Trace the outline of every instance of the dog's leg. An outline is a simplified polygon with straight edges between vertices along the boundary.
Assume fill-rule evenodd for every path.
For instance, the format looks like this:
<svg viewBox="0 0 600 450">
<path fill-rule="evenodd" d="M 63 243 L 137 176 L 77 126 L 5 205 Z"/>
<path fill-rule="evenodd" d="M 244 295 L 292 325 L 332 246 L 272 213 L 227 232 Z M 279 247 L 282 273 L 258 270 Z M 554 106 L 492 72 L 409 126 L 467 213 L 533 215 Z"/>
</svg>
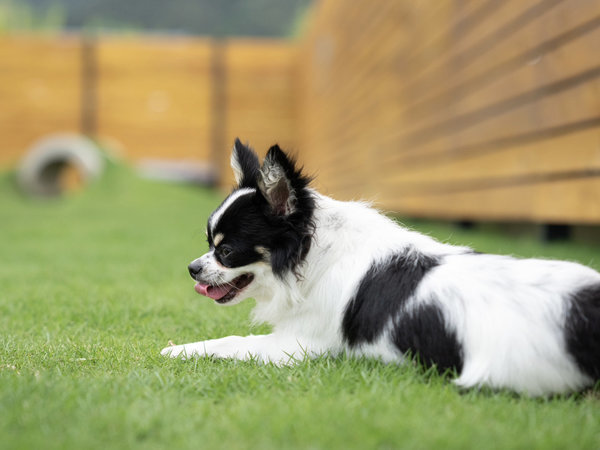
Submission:
<svg viewBox="0 0 600 450">
<path fill-rule="evenodd" d="M 184 359 L 192 357 L 202 357 L 211 356 L 221 358 L 230 358 L 242 360 L 256 359 L 265 362 L 271 362 L 282 365 L 291 364 L 308 356 L 314 356 L 322 352 L 312 346 L 307 346 L 293 338 L 286 338 L 272 334 L 267 335 L 232 336 L 216 339 L 168 347 L 161 350 L 161 355 Z"/>
</svg>

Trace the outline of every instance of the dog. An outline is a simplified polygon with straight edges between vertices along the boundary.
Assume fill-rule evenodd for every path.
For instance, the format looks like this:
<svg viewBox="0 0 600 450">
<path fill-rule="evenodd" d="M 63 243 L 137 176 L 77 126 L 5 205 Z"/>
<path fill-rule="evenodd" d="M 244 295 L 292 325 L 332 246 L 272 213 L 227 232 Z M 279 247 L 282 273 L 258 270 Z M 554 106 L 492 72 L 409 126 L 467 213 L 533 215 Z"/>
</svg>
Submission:
<svg viewBox="0 0 600 450">
<path fill-rule="evenodd" d="M 234 305 L 249 297 L 256 300 L 253 319 L 273 325 L 271 335 L 233 336 L 164 348 L 161 354 L 181 358 L 210 356 L 286 364 L 308 357 L 345 354 L 357 357 L 375 357 L 387 363 L 400 363 L 417 358 L 422 365 L 455 375 L 453 382 L 462 388 L 485 387 L 510 390 L 530 396 L 548 395 L 579 391 L 594 384 L 600 377 L 600 273 L 578 263 L 483 254 L 466 247 L 450 245 L 405 228 L 363 202 L 340 202 L 323 195 L 310 187 L 311 180 L 288 154 L 276 145 L 270 148 L 261 166 L 256 152 L 236 139 L 230 160 L 237 186 L 209 218 L 206 230 L 210 251 L 188 265 L 197 292 L 222 305 Z"/>
</svg>

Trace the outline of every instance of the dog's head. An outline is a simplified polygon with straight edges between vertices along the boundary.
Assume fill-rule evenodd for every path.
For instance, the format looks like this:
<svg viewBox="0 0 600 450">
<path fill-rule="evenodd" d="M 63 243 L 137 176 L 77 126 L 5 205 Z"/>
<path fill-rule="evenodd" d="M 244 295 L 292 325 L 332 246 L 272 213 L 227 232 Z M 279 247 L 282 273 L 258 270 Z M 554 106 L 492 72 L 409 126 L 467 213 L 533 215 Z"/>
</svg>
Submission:
<svg viewBox="0 0 600 450">
<path fill-rule="evenodd" d="M 308 188 L 310 178 L 303 175 L 293 160 L 276 145 L 270 148 L 261 167 L 257 155 L 236 138 L 231 159 L 231 163 L 237 185 L 233 191 L 209 217 L 207 228 L 209 252 L 189 264 L 189 272 L 197 283 L 195 288 L 198 293 L 209 297 L 221 304 L 233 304 L 268 291 L 268 286 L 284 279 L 289 273 L 296 273 L 310 247 L 313 230 L 314 195 Z"/>
</svg>

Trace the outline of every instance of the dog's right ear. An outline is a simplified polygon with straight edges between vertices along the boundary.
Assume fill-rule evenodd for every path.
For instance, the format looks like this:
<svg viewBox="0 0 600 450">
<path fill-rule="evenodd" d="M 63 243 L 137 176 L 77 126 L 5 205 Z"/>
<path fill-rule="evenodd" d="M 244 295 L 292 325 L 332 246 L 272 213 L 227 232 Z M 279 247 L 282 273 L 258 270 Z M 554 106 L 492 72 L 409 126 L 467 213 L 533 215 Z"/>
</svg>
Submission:
<svg viewBox="0 0 600 450">
<path fill-rule="evenodd" d="M 235 180 L 239 188 L 246 187 L 257 187 L 257 180 L 260 170 L 260 165 L 258 157 L 254 151 L 248 146 L 242 144 L 238 137 L 236 138 L 232 152 L 230 163 L 234 173 Z"/>
</svg>

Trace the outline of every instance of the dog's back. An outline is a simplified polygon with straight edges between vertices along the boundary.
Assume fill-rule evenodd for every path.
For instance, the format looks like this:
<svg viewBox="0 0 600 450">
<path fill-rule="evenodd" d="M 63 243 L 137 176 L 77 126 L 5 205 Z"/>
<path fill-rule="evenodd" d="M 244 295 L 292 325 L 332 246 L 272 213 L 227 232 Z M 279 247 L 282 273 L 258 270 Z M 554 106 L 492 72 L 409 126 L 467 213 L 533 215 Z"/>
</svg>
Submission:
<svg viewBox="0 0 600 450">
<path fill-rule="evenodd" d="M 476 253 L 469 249 L 440 243 L 426 236 L 404 229 L 364 204 L 340 202 L 319 195 L 315 215 L 318 223 L 314 249 L 308 257 L 307 270 L 313 287 L 318 272 L 324 284 L 305 297 L 322 296 L 309 300 L 317 309 L 337 298 L 345 304 L 339 321 L 345 348 L 353 354 L 375 356 L 389 361 L 403 359 L 396 353 L 417 355 L 424 364 L 437 366 L 439 370 L 454 369 L 460 374 L 455 383 L 465 387 L 486 385 L 497 388 L 508 388 L 533 395 L 578 390 L 600 378 L 600 274 L 590 268 L 571 262 L 516 258 Z M 331 305 L 328 315 L 337 309 Z"/>
</svg>

